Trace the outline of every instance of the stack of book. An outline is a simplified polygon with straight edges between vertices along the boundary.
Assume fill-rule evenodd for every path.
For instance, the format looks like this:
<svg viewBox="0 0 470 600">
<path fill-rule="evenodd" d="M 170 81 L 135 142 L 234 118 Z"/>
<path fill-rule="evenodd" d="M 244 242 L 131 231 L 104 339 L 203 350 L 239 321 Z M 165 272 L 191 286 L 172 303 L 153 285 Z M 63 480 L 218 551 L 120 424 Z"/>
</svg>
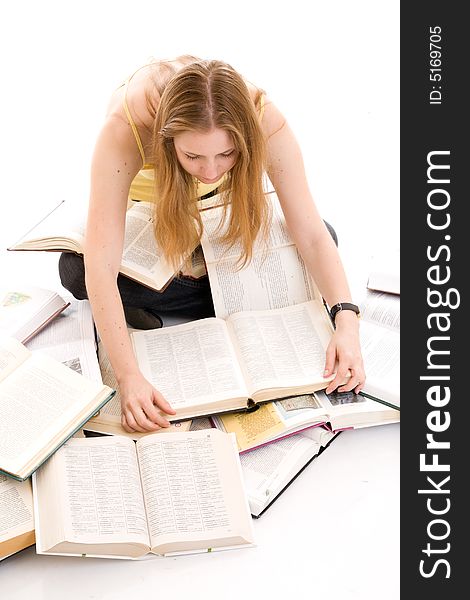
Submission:
<svg viewBox="0 0 470 600">
<path fill-rule="evenodd" d="M 153 330 L 129 332 L 139 366 L 149 381 L 158 388 L 176 411 L 169 427 L 152 434 L 129 434 L 121 427 L 121 407 L 118 385 L 104 348 L 97 337 L 89 302 L 56 298 L 29 320 L 19 312 L 40 290 L 5 290 L 0 319 L 0 416 L 0 523 L 0 560 L 34 543 L 39 554 L 126 558 L 196 552 L 253 545 L 252 517 L 259 517 L 315 457 L 319 456 L 343 430 L 399 422 L 399 295 L 368 288 L 361 309 L 361 335 L 368 383 L 361 394 L 323 392 L 333 377 L 323 378 L 325 351 L 334 329 L 322 298 L 289 235 L 276 196 L 272 194 L 274 219 L 268 244 L 256 243 L 251 264 L 239 270 L 238 256 L 220 243 L 220 221 L 224 208 L 214 203 L 201 211 L 204 227 L 202 247 L 217 316 Z M 155 260 L 137 260 L 139 235 L 145 236 L 148 250 L 149 206 L 139 202 L 127 211 L 135 237 L 127 238 L 121 272 L 162 290 L 172 278 L 156 249 Z M 81 252 L 81 234 L 60 235 L 59 211 L 51 214 L 10 250 L 59 250 Z M 14 326 L 4 311 L 16 304 L 19 317 Z"/>
</svg>

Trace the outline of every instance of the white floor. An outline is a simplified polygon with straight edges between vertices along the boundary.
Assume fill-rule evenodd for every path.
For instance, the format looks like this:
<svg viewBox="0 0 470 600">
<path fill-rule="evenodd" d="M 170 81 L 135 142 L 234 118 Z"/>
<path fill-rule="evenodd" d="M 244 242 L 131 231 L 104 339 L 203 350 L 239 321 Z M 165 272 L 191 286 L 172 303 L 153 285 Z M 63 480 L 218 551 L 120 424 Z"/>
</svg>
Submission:
<svg viewBox="0 0 470 600">
<path fill-rule="evenodd" d="M 302 147 L 309 181 L 322 216 L 335 226 L 340 240 L 339 248 L 356 299 L 364 292 L 372 257 L 399 247 L 399 150 L 398 3 L 390 1 L 288 3 L 267 1 L 226 4 L 204 0 L 194 3 L 184 0 L 163 12 L 155 1 L 81 3 L 73 14 L 60 1 L 25 2 L 1 10 L 5 33 L 0 40 L 3 61 L 2 126 L 2 215 L 0 219 L 0 271 L 3 283 L 25 282 L 62 291 L 57 273 L 57 253 L 6 252 L 6 248 L 63 198 L 86 204 L 89 158 L 110 90 L 151 55 L 169 57 L 184 53 L 225 59 L 265 89 L 285 113 Z M 398 600 L 399 596 L 399 424 L 345 432 L 309 467 L 255 524 L 256 548 L 227 552 L 138 562 L 37 556 L 33 547 L 0 563 L 1 600 L 121 599 L 156 597 L 209 599 L 310 598 Z"/>
</svg>

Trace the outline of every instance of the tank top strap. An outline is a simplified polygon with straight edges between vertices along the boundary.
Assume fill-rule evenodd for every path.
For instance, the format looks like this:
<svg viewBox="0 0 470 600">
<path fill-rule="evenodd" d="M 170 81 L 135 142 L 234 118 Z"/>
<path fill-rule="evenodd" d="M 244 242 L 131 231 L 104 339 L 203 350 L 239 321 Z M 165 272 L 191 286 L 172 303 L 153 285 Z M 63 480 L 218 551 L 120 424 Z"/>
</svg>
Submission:
<svg viewBox="0 0 470 600">
<path fill-rule="evenodd" d="M 151 63 L 149 62 L 138 69 L 128 77 L 124 83 L 123 107 L 129 123 L 133 132 L 142 160 L 142 163 L 145 168 L 146 162 L 145 154 L 142 142 L 136 125 L 130 111 L 127 100 L 127 93 L 129 84 L 131 80 L 136 73 L 143 68 L 147 67 Z"/>
<path fill-rule="evenodd" d="M 263 117 L 264 113 L 265 105 L 265 94 L 263 91 L 260 96 L 258 102 L 258 106 L 259 120 L 261 121 Z"/>
</svg>

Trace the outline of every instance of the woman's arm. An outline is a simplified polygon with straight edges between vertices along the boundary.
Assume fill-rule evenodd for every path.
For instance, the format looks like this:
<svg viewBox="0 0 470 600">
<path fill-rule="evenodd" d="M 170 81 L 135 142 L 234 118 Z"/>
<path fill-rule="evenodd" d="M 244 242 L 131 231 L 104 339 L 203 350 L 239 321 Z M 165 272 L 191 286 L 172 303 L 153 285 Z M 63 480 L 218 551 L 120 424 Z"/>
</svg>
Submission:
<svg viewBox="0 0 470 600">
<path fill-rule="evenodd" d="M 268 138 L 269 167 L 268 173 L 278 196 L 285 216 L 288 228 L 309 272 L 314 279 L 322 295 L 330 307 L 339 302 L 351 302 L 351 294 L 342 263 L 336 246 L 317 210 L 308 186 L 302 155 L 298 144 L 288 124 L 280 112 L 271 102 L 267 102 L 263 119 L 263 127 Z M 336 377 L 325 390 L 328 394 L 339 386 L 350 370 L 352 378 L 338 391 L 349 391 L 354 389 L 356 393 L 364 386 L 365 376 L 359 340 L 359 324 L 356 314 L 350 311 L 340 311 L 336 316 L 336 329 L 327 350 L 325 368 L 325 377 L 336 371 Z"/>
<path fill-rule="evenodd" d="M 92 159 L 90 199 L 84 254 L 87 290 L 97 328 L 107 352 L 119 384 L 122 400 L 122 425 L 128 431 L 152 431 L 169 424 L 157 408 L 169 414 L 175 413 L 158 391 L 153 388 L 140 372 L 133 351 L 128 333 L 121 299 L 117 285 L 117 278 L 122 256 L 126 213 L 130 184 L 141 167 L 141 158 L 128 124 L 117 115 L 110 114 L 106 120 L 97 140 Z"/>
</svg>

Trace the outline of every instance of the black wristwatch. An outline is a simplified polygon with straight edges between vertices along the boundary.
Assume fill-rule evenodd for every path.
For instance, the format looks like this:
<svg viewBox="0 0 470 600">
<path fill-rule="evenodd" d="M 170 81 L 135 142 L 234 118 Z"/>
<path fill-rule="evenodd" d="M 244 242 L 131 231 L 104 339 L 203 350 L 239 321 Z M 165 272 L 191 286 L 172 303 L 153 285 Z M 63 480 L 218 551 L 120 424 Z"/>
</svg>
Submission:
<svg viewBox="0 0 470 600">
<path fill-rule="evenodd" d="M 356 313 L 359 318 L 360 314 L 360 310 L 358 306 L 354 304 L 347 302 L 341 302 L 332 306 L 330 310 L 330 315 L 334 324 L 337 313 L 343 310 L 350 310 Z"/>
</svg>

